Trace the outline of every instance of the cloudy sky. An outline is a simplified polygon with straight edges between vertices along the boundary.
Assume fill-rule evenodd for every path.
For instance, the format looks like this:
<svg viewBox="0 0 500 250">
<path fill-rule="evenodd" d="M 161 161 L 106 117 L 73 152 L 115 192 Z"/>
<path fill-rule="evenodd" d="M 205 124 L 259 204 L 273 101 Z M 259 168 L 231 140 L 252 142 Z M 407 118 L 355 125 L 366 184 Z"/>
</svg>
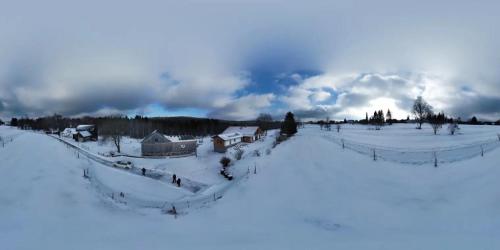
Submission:
<svg viewBox="0 0 500 250">
<path fill-rule="evenodd" d="M 160 116 L 183 115 L 241 120 L 254 118 L 262 111 L 278 116 L 291 109 L 302 118 L 358 119 L 376 109 L 390 109 L 397 118 L 406 117 L 415 98 L 421 95 L 438 111 L 465 118 L 474 115 L 486 119 L 500 119 L 500 1 L 355 1 L 206 0 L 188 1 L 52 1 L 19 1 L 2 2 L 0 10 L 0 119 L 15 116 L 41 116 L 57 113 L 69 116 L 117 114 Z"/>
</svg>

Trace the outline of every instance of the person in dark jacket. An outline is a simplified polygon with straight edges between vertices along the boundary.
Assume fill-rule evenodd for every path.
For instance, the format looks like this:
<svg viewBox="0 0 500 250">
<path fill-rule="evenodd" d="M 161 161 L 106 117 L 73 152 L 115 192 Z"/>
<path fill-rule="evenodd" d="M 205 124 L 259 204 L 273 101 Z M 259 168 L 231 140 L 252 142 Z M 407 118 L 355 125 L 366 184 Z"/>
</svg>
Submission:
<svg viewBox="0 0 500 250">
<path fill-rule="evenodd" d="M 172 180 L 172 184 L 173 182 L 174 184 L 178 181 L 177 180 L 176 174 L 173 174 Z"/>
<path fill-rule="evenodd" d="M 146 170 L 145 168 L 142 168 L 142 175 L 145 176 Z"/>
<path fill-rule="evenodd" d="M 181 185 L 181 180 L 179 177 L 177 180 L 177 186 L 180 187 Z"/>
</svg>

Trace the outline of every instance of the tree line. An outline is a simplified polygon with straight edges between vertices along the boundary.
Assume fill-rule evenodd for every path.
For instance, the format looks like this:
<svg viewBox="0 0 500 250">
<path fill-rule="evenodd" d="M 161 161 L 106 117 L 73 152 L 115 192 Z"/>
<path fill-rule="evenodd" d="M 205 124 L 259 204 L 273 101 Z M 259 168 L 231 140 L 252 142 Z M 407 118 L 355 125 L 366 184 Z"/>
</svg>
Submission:
<svg viewBox="0 0 500 250">
<path fill-rule="evenodd" d="M 123 136 L 129 136 L 133 138 L 143 138 L 155 130 L 167 135 L 180 135 L 203 136 L 219 134 L 229 126 L 258 126 L 264 130 L 277 129 L 281 128 L 282 121 L 274 121 L 269 114 L 261 114 L 256 120 L 240 121 L 234 121 L 206 118 L 184 117 L 153 117 L 137 116 L 133 117 L 121 116 L 89 117 L 70 118 L 55 114 L 55 115 L 37 118 L 31 118 L 27 117 L 11 119 L 10 125 L 18 127 L 22 129 L 43 130 L 56 130 L 61 131 L 66 128 L 75 127 L 81 124 L 95 124 L 99 129 L 99 135 L 116 134 L 116 130 Z"/>
</svg>

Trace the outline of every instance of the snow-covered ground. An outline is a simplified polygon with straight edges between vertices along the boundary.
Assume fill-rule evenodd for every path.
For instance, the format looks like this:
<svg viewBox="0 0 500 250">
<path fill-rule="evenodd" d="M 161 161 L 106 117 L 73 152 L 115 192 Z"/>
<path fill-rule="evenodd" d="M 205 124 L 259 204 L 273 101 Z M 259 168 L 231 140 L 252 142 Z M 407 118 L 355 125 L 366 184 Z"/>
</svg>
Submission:
<svg viewBox="0 0 500 250">
<path fill-rule="evenodd" d="M 370 144 L 382 147 L 392 147 L 411 150 L 420 149 L 439 148 L 454 147 L 461 145 L 473 144 L 494 139 L 498 139 L 497 135 L 500 133 L 500 126 L 488 126 L 460 125 L 460 128 L 454 136 L 450 136 L 446 123 L 438 132 L 435 136 L 431 127 L 427 124 L 423 124 L 421 129 L 415 129 L 416 124 L 394 124 L 390 126 L 386 126 L 378 131 L 373 131 L 371 126 L 360 125 L 342 124 L 339 136 L 357 142 Z M 332 126 L 332 132 L 336 133 L 335 126 Z"/>
<path fill-rule="evenodd" d="M 106 195 L 106 190 L 82 177 L 83 169 L 92 169 L 102 183 L 111 190 L 120 190 L 133 197 L 148 200 L 165 200 L 197 196 L 167 183 L 108 167 L 83 157 L 78 158 L 74 150 L 46 135 L 16 130 L 0 126 L 0 135 L 17 134 L 13 141 L 0 150 L 0 244 L 2 249 L 500 249 L 500 186 L 499 149 L 495 148 L 484 155 L 443 165 L 437 168 L 430 165 L 412 165 L 380 160 L 374 161 L 369 157 L 350 150 L 343 149 L 330 139 L 336 131 L 321 131 L 315 126 L 302 128 L 296 136 L 272 149 L 272 154 L 253 157 L 248 149 L 243 160 L 235 162 L 233 168 L 243 172 L 255 164 L 258 172 L 231 185 L 219 200 L 203 206 L 183 209 L 183 215 L 176 218 L 157 209 L 145 208 L 115 202 Z M 462 135 L 426 137 L 425 130 L 415 132 L 410 125 L 399 125 L 374 131 L 361 127 L 351 133 L 346 126 L 339 134 L 362 143 L 408 149 L 415 146 L 415 141 L 424 140 L 418 147 L 436 148 L 469 144 L 497 135 L 498 127 L 483 126 L 469 127 L 462 126 Z M 201 151 L 199 161 L 218 170 L 219 155 L 208 151 Z M 171 168 L 169 161 L 174 160 L 176 169 L 198 159 L 193 158 L 162 159 L 165 169 Z M 268 148 L 273 143 L 270 136 L 266 141 L 247 146 Z M 225 181 L 215 173 L 209 180 L 219 179 L 209 189 Z M 183 174 L 199 180 L 194 170 Z"/>
<path fill-rule="evenodd" d="M 231 168 L 234 175 L 239 176 L 247 172 L 249 167 L 254 167 L 254 162 L 250 159 L 255 158 L 254 153 L 257 149 L 261 155 L 264 155 L 267 149 L 271 148 L 274 140 L 274 135 L 276 131 L 269 131 L 268 136 L 254 143 L 248 144 L 243 142 L 238 146 L 244 151 L 243 160 L 240 162 L 235 160 L 235 151 L 233 148 L 224 154 L 213 152 L 213 143 L 210 137 L 206 137 L 201 140 L 197 150 L 197 156 L 154 158 L 141 158 L 121 156 L 119 157 L 106 157 L 110 151 L 116 151 L 115 145 L 111 142 L 91 141 L 81 143 L 69 138 L 60 137 L 65 141 L 82 149 L 100 156 L 110 161 L 117 161 L 122 160 L 131 161 L 136 167 L 159 171 L 170 175 L 175 174 L 178 176 L 185 177 L 205 185 L 212 185 L 224 181 L 219 172 L 221 165 L 219 162 L 220 158 L 225 155 L 233 159 L 233 163 L 240 163 Z M 122 143 L 123 153 L 131 155 L 140 156 L 141 154 L 140 140 L 124 137 Z"/>
</svg>

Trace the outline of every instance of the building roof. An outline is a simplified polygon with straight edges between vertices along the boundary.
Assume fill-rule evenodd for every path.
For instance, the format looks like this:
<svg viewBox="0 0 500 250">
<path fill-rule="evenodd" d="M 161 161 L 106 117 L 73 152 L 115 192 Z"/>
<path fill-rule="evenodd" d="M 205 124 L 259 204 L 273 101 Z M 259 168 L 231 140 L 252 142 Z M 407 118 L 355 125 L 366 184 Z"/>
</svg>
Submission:
<svg viewBox="0 0 500 250">
<path fill-rule="evenodd" d="M 190 137 L 193 139 L 183 139 L 183 137 L 181 136 L 171 136 L 163 135 L 162 133 L 157 130 L 155 130 L 149 135 L 144 138 L 141 142 L 145 142 L 149 140 L 152 137 L 156 135 L 166 139 L 166 141 L 160 141 L 161 143 L 170 142 L 181 142 L 196 141 L 196 139 L 194 137 Z"/>
<path fill-rule="evenodd" d="M 243 137 L 243 135 L 239 133 L 231 133 L 227 134 L 221 134 L 217 135 L 217 136 L 226 141 L 227 140 L 235 139 Z"/>
<path fill-rule="evenodd" d="M 242 135 L 243 136 L 254 136 L 259 127 L 257 126 L 230 126 L 224 130 L 221 134 L 231 134 L 238 133 Z"/>
<path fill-rule="evenodd" d="M 76 134 L 77 132 L 76 133 L 76 128 L 65 128 L 62 133 L 69 134 Z"/>
<path fill-rule="evenodd" d="M 94 125 L 78 125 L 76 128 L 77 131 L 88 130 L 92 129 L 93 127 L 94 129 Z"/>
<path fill-rule="evenodd" d="M 160 143 L 171 142 L 171 140 L 167 137 L 165 136 L 157 130 L 154 130 L 153 132 L 144 138 L 141 142 L 142 143 L 149 141 L 152 137 L 157 136 L 158 140 L 159 139 L 158 137 L 164 138 L 166 140 L 160 140 Z"/>
<path fill-rule="evenodd" d="M 79 134 L 83 137 L 90 137 L 91 135 L 91 133 L 87 131 L 79 131 Z"/>
</svg>

